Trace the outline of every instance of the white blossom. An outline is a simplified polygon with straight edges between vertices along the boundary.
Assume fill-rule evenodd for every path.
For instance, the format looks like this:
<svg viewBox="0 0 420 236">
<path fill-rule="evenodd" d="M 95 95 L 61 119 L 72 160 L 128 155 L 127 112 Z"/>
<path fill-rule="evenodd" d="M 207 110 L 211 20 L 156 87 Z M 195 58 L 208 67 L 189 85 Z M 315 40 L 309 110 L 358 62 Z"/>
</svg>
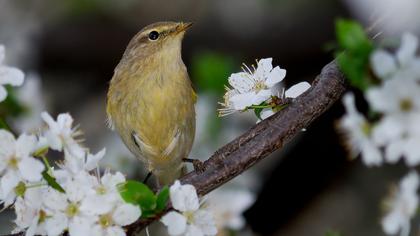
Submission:
<svg viewBox="0 0 420 236">
<path fill-rule="evenodd" d="M 95 177 L 88 174 L 87 172 L 81 171 L 61 185 L 65 188 L 65 193 L 61 193 L 51 188 L 43 195 L 45 209 L 47 216 L 45 224 L 47 232 L 52 231 L 60 233 L 68 229 L 70 236 L 87 235 L 126 235 L 122 227 L 130 224 L 137 220 L 141 215 L 141 211 L 139 207 L 124 202 L 117 189 L 117 185 L 125 181 L 124 176 L 118 172 L 116 174 L 106 173 L 99 180 Z M 48 233 L 48 235 L 59 235 L 54 233 Z"/>
<path fill-rule="evenodd" d="M 420 58 L 416 56 L 416 51 L 418 47 L 418 39 L 413 35 L 409 33 L 405 33 L 402 37 L 400 46 L 395 55 L 394 55 L 382 49 L 375 50 L 372 54 L 370 59 L 371 59 L 372 68 L 374 72 L 379 78 L 384 79 L 400 78 L 405 79 L 409 79 L 420 80 Z"/>
<path fill-rule="evenodd" d="M 364 163 L 369 166 L 379 165 L 382 164 L 382 156 L 378 147 L 372 140 L 372 124 L 370 124 L 362 114 L 357 111 L 355 104 L 355 99 L 353 93 L 348 93 L 344 95 L 343 100 L 346 110 L 346 114 L 342 118 L 339 123 L 339 127 L 343 130 L 348 140 L 346 140 L 350 150 L 352 156 L 354 157 L 360 154 Z"/>
<path fill-rule="evenodd" d="M 258 66 L 252 70 L 245 65 L 244 71 L 242 72 L 232 74 L 229 78 L 229 83 L 232 88 L 227 88 L 227 91 L 224 97 L 225 101 L 221 105 L 225 107 L 219 110 L 222 115 L 232 114 L 235 111 L 241 111 L 252 105 L 258 105 L 267 100 L 274 95 L 273 87 L 284 79 L 286 75 L 286 70 L 282 69 L 278 66 L 273 68 L 272 63 L 272 58 L 258 60 Z"/>
<path fill-rule="evenodd" d="M 418 203 L 418 196 L 417 192 L 419 185 L 419 178 L 416 172 L 412 171 L 406 176 L 403 179 L 400 183 L 397 191 L 387 203 L 389 208 L 389 211 L 382 220 L 382 227 L 386 234 L 390 235 L 394 235 L 401 231 L 401 235 L 409 235 L 410 227 L 410 222 L 411 218 L 415 215 L 417 209 Z"/>
<path fill-rule="evenodd" d="M 24 80 L 24 73 L 20 70 L 16 68 L 4 65 L 5 57 L 5 49 L 4 45 L 0 45 L 0 102 L 4 100 L 7 96 L 7 92 L 4 86 L 4 85 L 19 86 L 23 84 Z"/>
<path fill-rule="evenodd" d="M 45 137 L 47 138 L 50 148 L 54 150 L 60 151 L 64 150 L 68 152 L 72 155 L 80 158 L 84 158 L 85 152 L 75 138 L 81 133 L 76 128 L 72 128 L 73 118 L 67 113 L 59 114 L 56 121 L 46 112 L 42 112 L 41 116 L 45 123 L 48 125 L 48 129 L 45 133 Z"/>
<path fill-rule="evenodd" d="M 371 108 L 376 112 L 380 112 L 383 116 L 373 130 L 372 135 L 373 139 L 376 144 L 385 148 L 385 158 L 387 162 L 394 163 L 398 161 L 401 157 L 405 158 L 407 165 L 412 166 L 416 165 L 420 163 L 420 150 L 417 145 L 420 140 L 420 125 L 419 121 L 420 115 L 420 85 L 415 81 L 394 78 L 384 81 L 382 85 L 370 88 L 366 91 L 366 98 Z"/>
<path fill-rule="evenodd" d="M 15 189 L 19 184 L 24 186 L 28 182 L 33 182 L 41 180 L 42 176 L 41 174 L 45 167 L 42 162 L 34 158 L 32 154 L 36 149 L 37 139 L 34 135 L 21 134 L 16 141 L 15 137 L 11 133 L 5 130 L 0 130 L 0 200 L 4 202 L 5 206 L 12 204 L 16 196 L 16 191 Z"/>
<path fill-rule="evenodd" d="M 241 230 L 245 225 L 245 220 L 242 215 L 244 211 L 248 209 L 255 201 L 255 196 L 249 191 L 242 189 L 227 189 L 219 188 L 209 194 L 207 200 L 211 208 L 214 213 L 217 226 L 220 229 Z"/>
<path fill-rule="evenodd" d="M 179 211 L 179 212 L 172 211 L 166 214 L 161 220 L 164 225 L 168 227 L 168 234 L 176 236 L 180 235 L 191 236 L 209 236 L 217 234 L 217 228 L 216 228 L 213 216 L 208 210 L 200 206 L 198 197 L 194 186 L 190 185 L 181 185 L 178 179 L 170 188 L 170 197 L 173 208 Z"/>
</svg>

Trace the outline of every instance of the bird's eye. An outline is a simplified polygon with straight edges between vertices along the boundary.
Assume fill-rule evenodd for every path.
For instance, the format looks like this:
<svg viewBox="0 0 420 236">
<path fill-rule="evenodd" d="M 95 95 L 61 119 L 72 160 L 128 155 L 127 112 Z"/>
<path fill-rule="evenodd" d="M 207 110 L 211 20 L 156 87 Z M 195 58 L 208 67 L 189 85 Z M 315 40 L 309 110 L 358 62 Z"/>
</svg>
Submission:
<svg viewBox="0 0 420 236">
<path fill-rule="evenodd" d="M 149 34 L 149 39 L 153 41 L 158 39 L 159 35 L 160 34 L 156 31 L 151 31 Z"/>
</svg>

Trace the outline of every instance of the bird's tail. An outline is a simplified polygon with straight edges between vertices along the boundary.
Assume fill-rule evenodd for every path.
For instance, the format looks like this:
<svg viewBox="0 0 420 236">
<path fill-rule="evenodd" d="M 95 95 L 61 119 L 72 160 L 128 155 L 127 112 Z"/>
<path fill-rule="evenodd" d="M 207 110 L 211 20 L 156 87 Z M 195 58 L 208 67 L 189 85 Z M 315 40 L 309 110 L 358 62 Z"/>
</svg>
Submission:
<svg viewBox="0 0 420 236">
<path fill-rule="evenodd" d="M 170 185 L 177 179 L 181 177 L 187 173 L 187 169 L 184 163 L 178 168 L 174 168 L 170 170 L 158 171 L 160 172 L 156 173 L 155 174 L 158 184 L 159 187 L 162 187 L 166 185 Z"/>
</svg>

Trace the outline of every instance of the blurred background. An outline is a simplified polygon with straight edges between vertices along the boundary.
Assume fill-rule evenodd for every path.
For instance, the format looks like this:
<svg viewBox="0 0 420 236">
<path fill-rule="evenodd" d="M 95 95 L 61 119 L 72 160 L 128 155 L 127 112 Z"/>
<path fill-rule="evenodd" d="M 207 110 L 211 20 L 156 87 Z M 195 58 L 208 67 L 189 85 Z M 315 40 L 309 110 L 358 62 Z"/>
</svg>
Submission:
<svg viewBox="0 0 420 236">
<path fill-rule="evenodd" d="M 102 167 L 124 172 L 130 178 L 141 179 L 145 174 L 140 163 L 133 158 L 114 132 L 105 127 L 105 104 L 108 84 L 129 40 L 144 26 L 159 21 L 191 21 L 195 24 L 186 35 L 183 45 L 183 58 L 199 96 L 197 107 L 197 134 L 191 157 L 205 160 L 216 150 L 253 126 L 257 120 L 252 114 L 238 114 L 218 119 L 216 111 L 224 93 L 224 87 L 230 74 L 240 71 L 241 63 L 254 64 L 256 59 L 273 57 L 273 64 L 287 69 L 286 86 L 302 81 L 312 82 L 324 65 L 333 59 L 334 39 L 334 22 L 338 17 L 354 18 L 362 22 L 373 36 L 377 34 L 395 36 L 406 30 L 418 34 L 420 1 L 416 0 L 245 0 L 179 0 L 175 1 L 97 0 L 0 0 L 0 43 L 6 46 L 6 63 L 20 68 L 27 74 L 25 85 L 14 91 L 6 103 L 10 108 L 0 108 L 0 115 L 7 113 L 16 132 L 34 131 L 42 125 L 39 114 L 44 109 L 55 115 L 62 112 L 70 112 L 84 133 L 87 146 L 95 153 L 105 146 L 108 152 Z M 221 231 L 221 235 L 340 235 L 383 235 L 380 225 L 381 201 L 389 191 L 390 183 L 397 181 L 405 171 L 402 165 L 368 168 L 362 165 L 359 160 L 349 161 L 333 124 L 344 113 L 341 105 L 337 104 L 283 149 L 268 157 L 224 187 L 244 192 L 251 198 L 243 208 L 247 226 L 239 231 Z M 12 216 L 2 213 L 0 217 L 0 234 L 8 233 L 12 228 Z"/>
</svg>

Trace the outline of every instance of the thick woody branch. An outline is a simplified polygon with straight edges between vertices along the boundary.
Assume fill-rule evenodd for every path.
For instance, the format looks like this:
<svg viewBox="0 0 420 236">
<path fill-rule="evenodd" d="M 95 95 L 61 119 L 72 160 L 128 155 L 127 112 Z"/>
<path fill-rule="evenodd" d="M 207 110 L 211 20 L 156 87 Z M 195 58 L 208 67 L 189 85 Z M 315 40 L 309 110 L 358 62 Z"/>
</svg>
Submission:
<svg viewBox="0 0 420 236">
<path fill-rule="evenodd" d="M 243 172 L 276 150 L 282 147 L 304 128 L 308 126 L 341 97 L 346 88 L 345 79 L 334 61 L 323 67 L 321 74 L 315 80 L 311 88 L 302 95 L 297 98 L 284 109 L 271 117 L 261 122 L 242 135 L 218 150 L 206 161 L 203 163 L 203 167 L 184 176 L 180 179 L 183 184 L 191 184 L 195 186 L 199 195 L 203 196 L 222 185 Z M 152 219 L 138 221 L 127 228 L 127 235 L 135 235 L 147 226 L 158 219 L 171 208 L 168 208 L 164 213 Z"/>
</svg>

